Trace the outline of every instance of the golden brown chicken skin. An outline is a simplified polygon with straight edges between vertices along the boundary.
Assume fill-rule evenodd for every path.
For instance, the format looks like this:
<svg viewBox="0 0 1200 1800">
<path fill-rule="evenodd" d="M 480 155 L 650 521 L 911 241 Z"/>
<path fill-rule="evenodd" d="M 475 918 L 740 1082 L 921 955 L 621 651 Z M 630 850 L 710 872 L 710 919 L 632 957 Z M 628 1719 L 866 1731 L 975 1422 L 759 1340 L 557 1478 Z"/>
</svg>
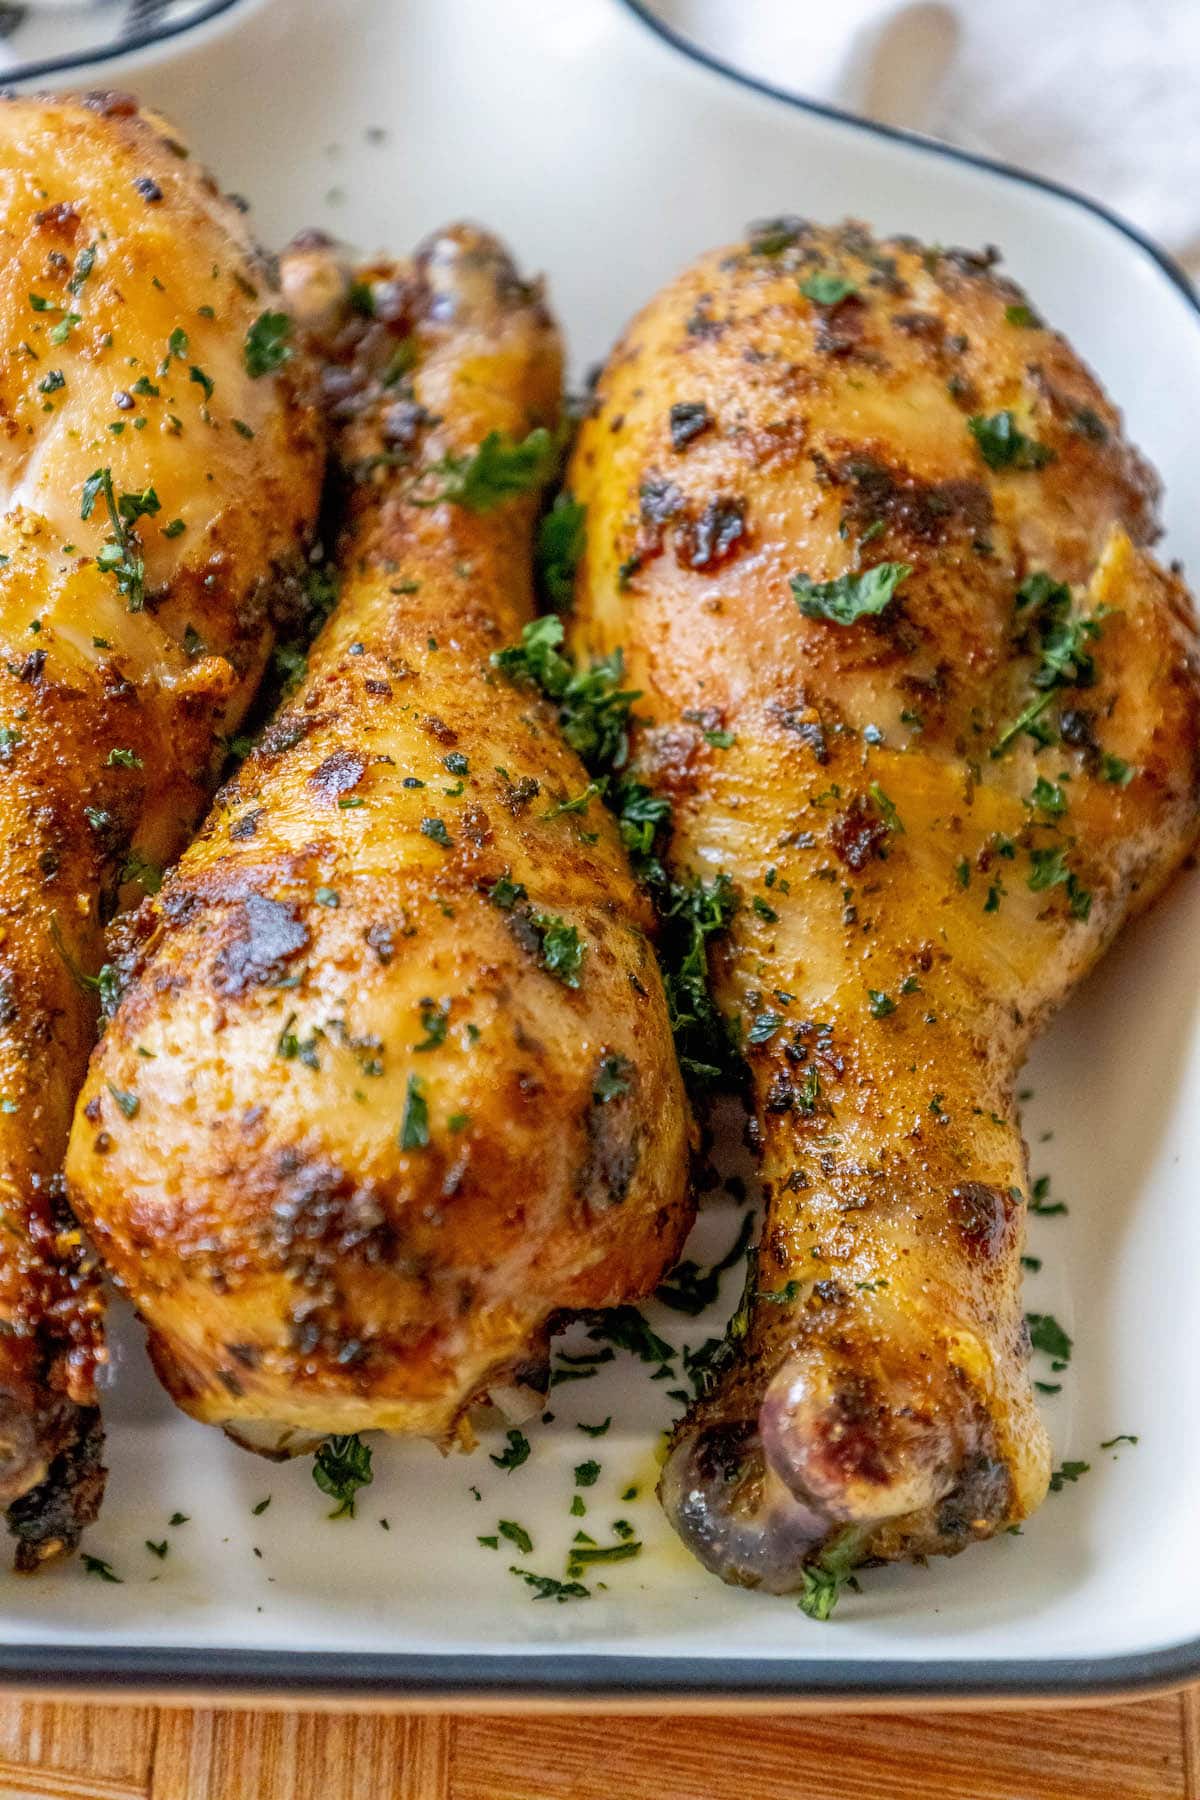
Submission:
<svg viewBox="0 0 1200 1800">
<path fill-rule="evenodd" d="M 532 533 L 560 407 L 561 347 L 537 288 L 523 283 L 494 239 L 462 227 L 430 239 L 411 266 L 361 270 L 353 293 L 373 316 L 336 331 L 345 300 L 329 260 L 310 252 L 293 264 L 298 299 L 334 337 L 328 383 L 345 483 L 341 603 L 311 652 L 307 677 L 220 798 L 204 830 L 148 909 L 132 981 L 91 1067 L 68 1157 L 71 1191 L 108 1263 L 147 1321 L 157 1371 L 183 1408 L 261 1450 L 302 1449 L 327 1433 L 377 1428 L 450 1440 L 471 1402 L 544 1360 L 547 1324 L 557 1309 L 609 1304 L 651 1290 L 687 1231 L 687 1121 L 643 899 L 599 802 L 577 808 L 588 778 L 543 701 L 492 667 L 492 653 L 517 638 L 532 609 Z"/>
<path fill-rule="evenodd" d="M 270 610 L 302 593 L 303 557 L 317 507 L 322 458 L 318 413 L 304 398 L 300 358 L 255 376 L 247 369 L 246 337 L 279 300 L 242 218 L 164 127 L 121 96 L 0 101 L 0 344 L 0 955 L 0 1181 L 5 1229 L 0 1268 L 0 1491 L 24 1566 L 72 1542 L 97 1505 L 102 1477 L 93 1372 L 102 1352 L 100 1294 L 59 1178 L 74 1103 L 94 1036 L 104 925 L 120 901 L 137 898 L 178 848 L 209 794 L 224 742 L 251 696 L 271 641 Z"/>
<path fill-rule="evenodd" d="M 587 511 L 587 552 L 577 588 L 576 644 L 594 654 L 622 646 L 646 722 L 635 747 L 641 775 L 674 803 L 673 872 L 734 881 L 741 905 L 714 960 L 715 995 L 748 1058 L 767 1203 L 758 1261 L 713 1386 L 676 1429 L 660 1492 L 673 1523 L 700 1558 L 728 1580 L 785 1592 L 863 1560 L 951 1551 L 1025 1517 L 1046 1492 L 1049 1451 L 1031 1389 L 1019 1270 L 1030 1182 L 1012 1088 L 1032 1036 L 1130 917 L 1156 895 L 1196 838 L 1199 710 L 1195 620 L 1187 592 L 1141 548 L 1155 533 L 1155 480 L 1122 439 L 1119 415 L 1065 342 L 984 259 L 783 220 L 700 262 L 649 304 L 614 352 L 577 445 L 569 482 Z"/>
</svg>

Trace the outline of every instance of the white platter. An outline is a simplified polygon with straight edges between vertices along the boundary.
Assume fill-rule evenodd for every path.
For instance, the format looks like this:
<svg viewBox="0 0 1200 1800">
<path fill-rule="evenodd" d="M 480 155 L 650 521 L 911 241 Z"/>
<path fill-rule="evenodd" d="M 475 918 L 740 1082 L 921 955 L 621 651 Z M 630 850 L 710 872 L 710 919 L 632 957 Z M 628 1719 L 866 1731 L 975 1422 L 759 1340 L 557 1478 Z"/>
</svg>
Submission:
<svg viewBox="0 0 1200 1800">
<path fill-rule="evenodd" d="M 304 1463 L 276 1469 L 174 1413 L 147 1373 L 136 1328 L 121 1322 L 107 1412 L 111 1474 L 107 1505 L 85 1548 L 113 1564 L 120 1586 L 90 1576 L 78 1560 L 29 1578 L 0 1577 L 0 1678 L 10 1682 L 372 1692 L 399 1698 L 868 1699 L 1128 1691 L 1200 1675 L 1200 1536 L 1192 1526 L 1200 1477 L 1200 1365 L 1191 1331 L 1200 1254 L 1200 892 L 1189 874 L 1091 982 L 1037 1050 L 1026 1117 L 1037 1176 L 1048 1171 L 1070 1214 L 1035 1221 L 1030 1307 L 1055 1313 L 1075 1338 L 1075 1358 L 1048 1410 L 1057 1455 L 1091 1463 L 1023 1532 L 933 1567 L 875 1571 L 826 1627 L 808 1621 L 792 1602 L 723 1589 L 677 1547 L 653 1499 L 654 1441 L 672 1405 L 628 1355 L 553 1396 L 554 1424 L 529 1427 L 533 1455 L 511 1474 L 488 1461 L 500 1434 L 471 1459 L 442 1460 L 430 1446 L 376 1446 L 376 1478 L 353 1520 L 332 1521 Z M 619 0 L 236 0 L 194 31 L 53 80 L 130 88 L 170 113 L 226 184 L 251 196 L 260 236 L 279 245 L 301 226 L 320 224 L 367 248 L 405 249 L 432 226 L 465 214 L 500 230 L 526 267 L 545 270 L 579 370 L 603 354 L 629 313 L 684 261 L 760 216 L 788 210 L 831 221 L 847 214 L 941 242 L 1003 245 L 1008 266 L 1101 374 L 1167 481 L 1168 552 L 1200 570 L 1200 512 L 1194 497 L 1200 382 L 1200 311 L 1180 277 L 1129 232 L 1079 201 L 1026 179 L 754 89 L 681 50 Z M 605 1541 L 614 1518 L 630 1519 L 646 1547 L 583 1603 L 538 1602 L 508 1565 L 562 1575 L 566 1544 L 581 1522 Z M 695 1322 L 652 1306 L 647 1316 L 671 1341 L 696 1343 L 720 1327 L 740 1278 L 730 1275 L 719 1317 Z M 727 1247 L 738 1221 L 727 1201 L 701 1215 L 698 1259 Z M 524 1525 L 536 1542 L 530 1558 L 477 1545 L 504 1518 Z M 568 1516 L 575 1464 L 601 1462 L 584 1521 Z M 594 1442 L 574 1427 L 612 1413 L 612 1429 Z M 1137 1433 L 1137 1446 L 1098 1447 L 1118 1433 Z M 163 1560 L 144 1546 L 168 1538 Z"/>
</svg>

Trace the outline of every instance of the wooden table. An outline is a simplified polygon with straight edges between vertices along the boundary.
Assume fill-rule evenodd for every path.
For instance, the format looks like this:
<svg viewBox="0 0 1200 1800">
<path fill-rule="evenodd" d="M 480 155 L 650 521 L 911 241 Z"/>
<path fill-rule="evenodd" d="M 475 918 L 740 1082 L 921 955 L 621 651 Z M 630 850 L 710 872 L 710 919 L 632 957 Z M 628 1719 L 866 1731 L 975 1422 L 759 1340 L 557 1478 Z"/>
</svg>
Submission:
<svg viewBox="0 0 1200 1800">
<path fill-rule="evenodd" d="M 1200 1693 L 1199 1689 L 1130 1706 L 1060 1711 L 734 1718 L 413 1715 L 135 1708 L 0 1700 L 0 1800 L 391 1800 L 1081 1800 L 1200 1800 Z"/>
</svg>

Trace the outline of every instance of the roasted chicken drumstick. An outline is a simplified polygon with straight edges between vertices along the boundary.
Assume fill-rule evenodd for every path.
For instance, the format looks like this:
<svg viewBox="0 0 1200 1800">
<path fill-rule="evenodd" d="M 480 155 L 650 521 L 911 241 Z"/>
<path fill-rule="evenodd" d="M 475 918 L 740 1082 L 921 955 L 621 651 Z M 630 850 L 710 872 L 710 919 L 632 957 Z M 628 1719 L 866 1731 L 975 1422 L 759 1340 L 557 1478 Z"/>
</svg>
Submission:
<svg viewBox="0 0 1200 1800">
<path fill-rule="evenodd" d="M 7 99 L 0 103 L 0 224 L 6 253 L 0 298 L 3 507 L 0 534 L 0 1164 L 5 1230 L 0 1262 L 0 1492 L 24 1567 L 72 1543 L 97 1506 L 102 1476 L 93 1369 L 102 1352 L 100 1292 L 62 1193 L 60 1172 L 73 1108 L 94 1036 L 105 924 L 119 902 L 137 898 L 183 843 L 270 650 L 272 606 L 303 594 L 304 554 L 316 511 L 323 458 L 317 413 L 305 402 L 266 264 L 251 244 L 242 218 L 161 124 L 119 95 L 78 100 Z"/>
<path fill-rule="evenodd" d="M 432 238 L 408 267 L 368 267 L 352 285 L 358 314 L 346 325 L 346 285 L 320 250 L 296 255 L 295 301 L 329 337 L 335 443 L 346 479 L 340 603 L 312 650 L 305 680 L 220 797 L 206 827 L 145 913 L 130 987 L 94 1059 L 67 1162 L 71 1192 L 112 1269 L 144 1315 L 158 1373 L 183 1408 L 262 1451 L 294 1452 L 327 1435 L 375 1427 L 453 1440 L 471 1403 L 545 1362 L 546 1326 L 557 1309 L 610 1304 L 652 1289 L 687 1231 L 687 1119 L 648 922 L 617 835 L 545 703 L 491 664 L 532 613 L 532 539 L 540 492 L 552 470 L 561 374 L 559 339 L 541 300 L 491 238 L 462 227 Z"/>
<path fill-rule="evenodd" d="M 698 264 L 648 306 L 612 355 L 573 459 L 570 486 L 587 509 L 587 552 L 576 593 L 576 645 L 594 655 L 622 646 L 646 722 L 635 747 L 640 776 L 675 804 L 670 862 L 678 875 L 731 878 L 741 903 L 714 964 L 715 994 L 750 1066 L 768 1207 L 756 1267 L 713 1386 L 677 1428 L 660 1487 L 670 1519 L 701 1560 L 728 1580 L 785 1592 L 864 1560 L 954 1551 L 1026 1516 L 1045 1494 L 1050 1456 L 1031 1390 L 1019 1268 L 1030 1181 L 1012 1091 L 1028 1042 L 1128 919 L 1157 895 L 1196 838 L 1200 701 L 1195 620 L 1187 592 L 1143 550 L 1155 533 L 1156 482 L 1122 437 L 1119 416 L 1078 359 L 988 259 L 781 219 Z"/>
</svg>

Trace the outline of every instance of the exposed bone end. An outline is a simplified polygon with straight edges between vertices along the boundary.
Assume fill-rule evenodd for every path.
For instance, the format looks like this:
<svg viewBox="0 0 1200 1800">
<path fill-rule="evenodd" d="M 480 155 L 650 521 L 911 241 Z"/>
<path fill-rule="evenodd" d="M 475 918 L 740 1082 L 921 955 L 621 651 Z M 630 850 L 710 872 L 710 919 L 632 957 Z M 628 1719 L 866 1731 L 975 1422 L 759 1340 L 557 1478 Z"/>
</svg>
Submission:
<svg viewBox="0 0 1200 1800">
<path fill-rule="evenodd" d="M 758 1419 L 766 1463 L 790 1492 L 819 1508 L 830 1519 L 846 1523 L 871 1524 L 928 1509 L 952 1489 L 961 1463 L 969 1422 L 958 1417 L 943 1383 L 932 1393 L 907 1382 L 883 1381 L 866 1374 L 847 1375 L 825 1360 L 797 1355 L 784 1364 L 768 1387 Z"/>
<path fill-rule="evenodd" d="M 701 1562 L 728 1582 L 784 1593 L 803 1589 L 806 1569 L 849 1530 L 858 1532 L 864 1555 L 900 1555 L 959 1549 L 972 1536 L 987 1535 L 1007 1516 L 1011 1498 L 1009 1471 L 982 1440 L 982 1422 L 970 1388 L 947 1363 L 925 1381 L 898 1368 L 841 1369 L 825 1356 L 796 1352 L 783 1363 L 769 1384 L 756 1418 L 713 1422 L 721 1401 L 714 1395 L 705 1414 L 683 1428 L 665 1467 L 660 1486 L 661 1501 L 676 1530 Z"/>
<path fill-rule="evenodd" d="M 666 1514 L 685 1544 L 706 1568 L 733 1584 L 784 1594 L 801 1586 L 804 1561 L 826 1540 L 831 1524 L 829 1517 L 795 1496 L 769 1466 L 754 1422 L 703 1427 L 680 1438 L 664 1467 L 658 1490 Z"/>
</svg>

